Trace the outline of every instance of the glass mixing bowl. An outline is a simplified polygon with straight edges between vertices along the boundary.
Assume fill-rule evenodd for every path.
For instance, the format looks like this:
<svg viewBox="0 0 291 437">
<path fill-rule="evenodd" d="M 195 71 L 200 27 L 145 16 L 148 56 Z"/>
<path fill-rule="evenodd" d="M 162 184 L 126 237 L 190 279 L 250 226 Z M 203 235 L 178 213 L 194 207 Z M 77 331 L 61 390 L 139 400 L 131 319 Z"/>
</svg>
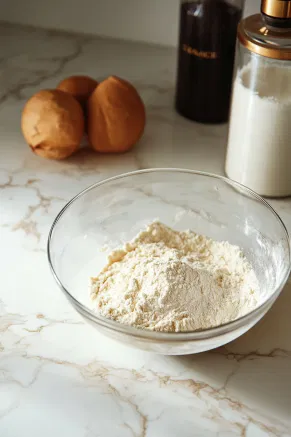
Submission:
<svg viewBox="0 0 291 437">
<path fill-rule="evenodd" d="M 137 348 L 163 354 L 176 355 L 196 353 L 216 348 L 233 340 L 247 331 L 263 317 L 278 297 L 290 273 L 290 246 L 287 230 L 278 215 L 266 201 L 247 188 L 224 177 L 189 170 L 171 169 L 151 169 L 126 174 L 111 178 L 91 186 L 72 199 L 62 210 L 53 223 L 48 240 L 48 257 L 53 276 L 69 301 L 85 320 L 105 335 Z M 89 277 L 97 275 L 106 262 L 107 254 L 105 248 L 112 250 L 133 238 L 145 226 L 156 219 L 177 230 L 189 229 L 217 240 L 227 240 L 231 243 L 240 246 L 251 263 L 259 280 L 261 292 L 260 301 L 257 308 L 248 314 L 236 320 L 221 326 L 197 332 L 168 333 L 143 330 L 121 324 L 98 315 L 92 309 L 89 290 Z"/>
</svg>

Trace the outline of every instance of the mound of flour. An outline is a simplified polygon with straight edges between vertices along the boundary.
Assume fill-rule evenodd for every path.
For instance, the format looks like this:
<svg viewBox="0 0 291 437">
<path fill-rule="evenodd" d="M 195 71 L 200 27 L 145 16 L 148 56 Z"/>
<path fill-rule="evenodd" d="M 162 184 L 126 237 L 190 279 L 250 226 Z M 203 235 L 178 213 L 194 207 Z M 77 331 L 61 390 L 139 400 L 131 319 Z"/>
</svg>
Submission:
<svg viewBox="0 0 291 437">
<path fill-rule="evenodd" d="M 95 311 L 104 316 L 124 324 L 146 329 L 169 332 L 193 331 L 218 326 L 240 317 L 256 307 L 259 293 L 258 281 L 252 268 L 238 247 L 226 242 L 218 242 L 190 231 L 178 232 L 158 222 L 154 222 L 121 250 L 116 250 L 109 255 L 108 264 L 96 278 L 91 278 L 91 294 Z"/>
</svg>

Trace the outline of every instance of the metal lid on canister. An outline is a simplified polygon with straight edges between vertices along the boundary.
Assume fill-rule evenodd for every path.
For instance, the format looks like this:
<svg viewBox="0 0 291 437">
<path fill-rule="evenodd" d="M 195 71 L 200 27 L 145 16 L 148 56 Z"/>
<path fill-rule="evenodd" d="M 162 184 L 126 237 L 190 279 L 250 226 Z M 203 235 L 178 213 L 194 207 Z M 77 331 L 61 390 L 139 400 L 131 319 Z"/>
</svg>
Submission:
<svg viewBox="0 0 291 437">
<path fill-rule="evenodd" d="M 256 14 L 243 19 L 238 26 L 238 38 L 241 44 L 251 51 L 259 55 L 270 58 L 282 60 L 291 60 L 291 1 L 281 0 L 262 0 L 261 7 L 261 14 Z"/>
<path fill-rule="evenodd" d="M 287 0 L 262 0 L 261 5 L 261 12 L 269 17 L 280 19 L 286 19 L 291 18 L 291 1 Z"/>
</svg>

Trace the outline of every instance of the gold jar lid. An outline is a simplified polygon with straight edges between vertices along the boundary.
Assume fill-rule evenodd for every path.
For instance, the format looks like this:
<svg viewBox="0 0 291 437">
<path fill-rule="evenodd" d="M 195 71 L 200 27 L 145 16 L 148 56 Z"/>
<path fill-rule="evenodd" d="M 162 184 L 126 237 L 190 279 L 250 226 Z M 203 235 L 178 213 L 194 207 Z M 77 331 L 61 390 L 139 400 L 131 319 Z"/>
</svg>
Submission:
<svg viewBox="0 0 291 437">
<path fill-rule="evenodd" d="M 261 7 L 261 12 L 269 16 L 274 18 L 278 18 L 282 19 L 291 18 L 291 1 L 287 0 L 262 0 Z"/>
<path fill-rule="evenodd" d="M 242 45 L 252 52 L 265 57 L 282 60 L 291 60 L 291 29 L 274 29 L 266 25 L 261 14 L 256 14 L 243 19 L 238 26 L 238 39 Z M 286 3 L 291 3 L 288 0 Z M 282 3 L 282 0 L 278 1 Z"/>
</svg>

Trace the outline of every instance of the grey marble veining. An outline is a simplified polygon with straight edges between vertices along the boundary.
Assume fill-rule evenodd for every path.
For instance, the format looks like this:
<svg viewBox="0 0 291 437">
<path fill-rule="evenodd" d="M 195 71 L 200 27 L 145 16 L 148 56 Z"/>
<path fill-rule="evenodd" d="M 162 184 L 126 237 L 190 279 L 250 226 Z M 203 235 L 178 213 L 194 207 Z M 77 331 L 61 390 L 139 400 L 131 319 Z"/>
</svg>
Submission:
<svg viewBox="0 0 291 437">
<path fill-rule="evenodd" d="M 183 167 L 223 174 L 227 126 L 205 126 L 192 123 L 178 116 L 173 109 L 176 57 L 175 50 L 138 44 L 66 34 L 2 24 L 0 28 L 0 157 L 1 215 L 0 365 L 0 436 L 19 437 L 25 435 L 32 437 L 70 436 L 79 437 L 235 436 L 254 437 L 291 435 L 291 348 L 290 331 L 291 286 L 289 282 L 271 311 L 258 325 L 241 338 L 221 349 L 195 356 L 179 357 L 164 357 L 131 350 L 101 337 L 80 320 L 58 289 L 50 274 L 45 253 L 47 234 L 55 216 L 69 199 L 90 184 L 116 174 L 150 167 Z M 48 161 L 33 155 L 23 140 L 20 130 L 20 116 L 25 100 L 41 88 L 53 88 L 63 78 L 72 74 L 87 74 L 99 79 L 115 74 L 133 82 L 140 92 L 147 106 L 147 127 L 144 137 L 132 152 L 119 156 L 98 155 L 85 146 L 74 156 L 63 162 Z M 291 199 L 271 201 L 291 232 Z"/>
</svg>

